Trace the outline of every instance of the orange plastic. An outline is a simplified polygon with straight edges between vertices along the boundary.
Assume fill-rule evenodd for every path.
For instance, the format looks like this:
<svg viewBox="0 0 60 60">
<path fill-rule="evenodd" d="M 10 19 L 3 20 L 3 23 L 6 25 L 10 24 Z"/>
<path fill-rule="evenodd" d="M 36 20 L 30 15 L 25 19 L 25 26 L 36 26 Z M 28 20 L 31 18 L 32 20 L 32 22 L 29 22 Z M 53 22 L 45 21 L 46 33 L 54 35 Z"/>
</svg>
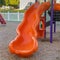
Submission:
<svg viewBox="0 0 60 60">
<path fill-rule="evenodd" d="M 41 17 L 40 20 L 41 23 L 42 21 L 42 26 L 41 28 L 39 23 L 37 27 L 36 29 L 37 31 L 37 38 L 44 38 L 45 34 L 45 28 L 46 30 L 45 25 L 45 17 Z"/>
<path fill-rule="evenodd" d="M 9 48 L 10 52 L 18 55 L 23 57 L 27 57 L 33 54 L 38 48 L 37 36 L 38 37 L 42 38 L 41 37 L 43 38 L 44 37 L 44 33 L 45 27 L 44 28 L 45 25 L 43 19 L 44 18 L 41 18 L 42 13 L 46 11 L 48 8 L 49 10 L 50 4 L 49 2 L 46 2 L 40 5 L 38 2 L 34 4 L 25 12 L 24 18 L 21 24 L 18 25 L 17 30 L 17 36 L 14 40 L 13 39 L 9 45 Z M 42 20 L 43 24 L 42 23 L 43 26 L 41 30 L 39 27 L 39 22 L 41 22 Z"/>
<path fill-rule="evenodd" d="M 54 6 L 54 10 L 56 11 L 60 11 L 60 4 L 59 3 L 55 3 Z"/>
</svg>

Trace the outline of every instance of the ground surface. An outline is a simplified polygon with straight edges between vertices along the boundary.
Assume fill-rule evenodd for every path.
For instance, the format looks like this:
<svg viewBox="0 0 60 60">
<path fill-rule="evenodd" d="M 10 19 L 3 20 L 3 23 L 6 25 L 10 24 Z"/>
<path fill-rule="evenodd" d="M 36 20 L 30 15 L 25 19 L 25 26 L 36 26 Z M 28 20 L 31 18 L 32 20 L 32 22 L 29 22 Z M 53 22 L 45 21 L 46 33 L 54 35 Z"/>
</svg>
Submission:
<svg viewBox="0 0 60 60">
<path fill-rule="evenodd" d="M 16 55 L 11 54 L 8 49 L 8 45 L 11 40 L 15 38 L 16 34 L 16 28 L 19 23 L 20 22 L 7 22 L 7 25 L 6 26 L 2 25 L 4 26 L 0 25 L 0 60 L 60 60 L 60 36 L 59 27 L 57 27 L 57 32 L 58 33 L 54 34 L 54 40 L 52 44 L 49 42 L 49 26 L 47 29 L 48 33 L 47 31 L 47 39 L 45 39 L 45 41 L 38 40 L 39 46 L 38 51 L 30 57 L 28 58 L 23 58 L 19 57 Z"/>
</svg>

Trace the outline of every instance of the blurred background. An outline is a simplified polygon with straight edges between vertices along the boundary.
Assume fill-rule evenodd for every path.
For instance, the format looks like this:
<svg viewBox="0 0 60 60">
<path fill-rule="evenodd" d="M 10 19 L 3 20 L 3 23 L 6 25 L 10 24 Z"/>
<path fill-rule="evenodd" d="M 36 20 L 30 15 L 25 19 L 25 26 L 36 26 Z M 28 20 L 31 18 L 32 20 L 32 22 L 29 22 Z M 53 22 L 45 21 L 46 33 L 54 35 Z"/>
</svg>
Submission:
<svg viewBox="0 0 60 60">
<path fill-rule="evenodd" d="M 0 13 L 6 21 L 22 21 L 24 14 L 25 11 L 34 3 L 35 3 L 35 0 L 0 0 Z M 50 18 L 47 12 L 47 18 L 46 16 L 47 20 L 47 21 L 51 19 Z M 41 3 L 40 4 L 44 2 L 44 0 L 37 0 Z M 60 0 L 56 0 L 57 3 L 60 3 Z M 45 0 L 47 1 L 49 0 Z M 52 0 L 50 0 L 50 1 L 51 1 Z"/>
</svg>

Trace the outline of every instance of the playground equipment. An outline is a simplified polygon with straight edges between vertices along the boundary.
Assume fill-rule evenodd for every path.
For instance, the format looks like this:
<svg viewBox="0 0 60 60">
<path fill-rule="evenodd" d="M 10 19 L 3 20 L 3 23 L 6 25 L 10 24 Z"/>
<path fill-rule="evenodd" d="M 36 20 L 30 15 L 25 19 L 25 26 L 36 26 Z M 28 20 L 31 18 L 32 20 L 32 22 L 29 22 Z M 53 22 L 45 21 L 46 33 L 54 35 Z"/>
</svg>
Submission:
<svg viewBox="0 0 60 60">
<path fill-rule="evenodd" d="M 51 14 L 52 12 L 51 16 L 51 20 L 49 22 L 48 21 L 46 25 L 45 17 L 41 17 L 41 16 L 45 11 L 49 9 L 50 5 L 50 2 L 45 2 L 41 4 L 40 4 L 37 2 L 31 6 L 25 13 L 24 18 L 22 23 L 18 25 L 17 30 L 17 35 L 15 39 L 11 41 L 10 45 L 9 43 L 9 48 L 11 52 L 12 53 L 16 54 L 20 56 L 27 57 L 34 53 L 38 48 L 38 45 L 37 38 L 44 38 L 46 35 L 46 27 L 50 25 L 50 42 L 52 42 L 52 26 L 53 22 L 55 27 L 55 21 L 53 21 L 53 6 L 51 7 Z M 39 28 L 39 23 L 42 22 L 42 26 L 40 27 Z M 52 2 L 51 6 L 52 5 L 53 5 L 53 1 Z M 56 8 L 57 7 L 54 7 L 55 10 Z M 49 25 L 47 24 L 50 23 Z M 55 6 L 55 5 L 54 4 L 54 6 Z M 57 4 L 57 6 L 58 6 L 58 5 Z M 58 10 L 59 9 L 57 9 L 57 10 Z M 46 14 L 45 13 L 45 15 L 46 15 Z M 55 28 L 54 27 L 54 29 L 55 29 Z"/>
<path fill-rule="evenodd" d="M 6 22 L 0 13 L 0 23 L 2 24 L 6 24 Z"/>
</svg>

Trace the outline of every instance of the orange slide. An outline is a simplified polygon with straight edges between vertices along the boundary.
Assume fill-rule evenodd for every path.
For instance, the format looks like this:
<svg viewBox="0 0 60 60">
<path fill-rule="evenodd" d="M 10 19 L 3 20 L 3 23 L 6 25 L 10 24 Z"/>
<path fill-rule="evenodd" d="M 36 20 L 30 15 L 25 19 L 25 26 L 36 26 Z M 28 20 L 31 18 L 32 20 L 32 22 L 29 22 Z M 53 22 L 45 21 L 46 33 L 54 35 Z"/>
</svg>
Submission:
<svg viewBox="0 0 60 60">
<path fill-rule="evenodd" d="M 48 2 L 46 2 L 40 5 L 38 2 L 34 4 L 25 12 L 24 18 L 21 24 L 18 25 L 17 30 L 17 35 L 15 39 L 10 42 L 9 47 L 10 52 L 18 55 L 23 57 L 27 57 L 34 53 L 38 48 L 38 44 L 37 39 L 38 35 L 41 39 L 41 37 L 44 38 L 44 33 L 45 29 L 44 25 L 45 27 L 43 19 L 42 20 L 41 16 L 43 13 L 44 12 L 48 9 L 49 9 L 50 5 L 50 3 Z M 43 25 L 42 24 L 42 29 L 39 28 L 39 22 L 42 21 Z"/>
<path fill-rule="evenodd" d="M 60 4 L 59 3 L 55 3 L 54 6 L 54 10 L 56 11 L 60 11 Z"/>
</svg>

